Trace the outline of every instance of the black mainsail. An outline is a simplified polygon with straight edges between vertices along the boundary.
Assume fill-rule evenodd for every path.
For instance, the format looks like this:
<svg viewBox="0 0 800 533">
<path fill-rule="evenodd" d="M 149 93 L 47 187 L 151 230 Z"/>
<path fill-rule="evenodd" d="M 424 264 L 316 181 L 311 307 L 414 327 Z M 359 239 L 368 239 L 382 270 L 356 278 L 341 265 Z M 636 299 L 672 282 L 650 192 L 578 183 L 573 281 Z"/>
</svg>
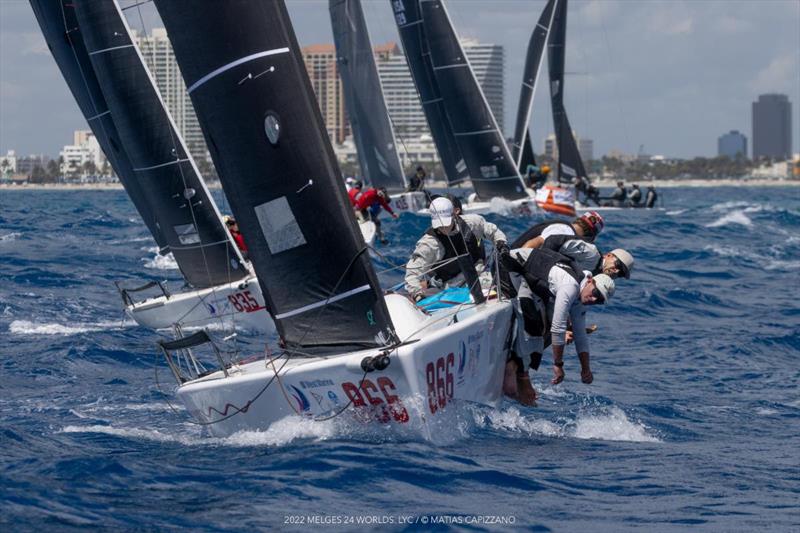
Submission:
<svg viewBox="0 0 800 533">
<path fill-rule="evenodd" d="M 337 65 L 344 89 L 345 102 L 363 176 L 374 187 L 384 187 L 390 190 L 403 190 L 406 185 L 403 171 L 397 151 L 396 143 L 382 88 L 366 23 L 360 0 L 329 0 L 329 6 L 337 58 Z"/>
<path fill-rule="evenodd" d="M 391 0 L 391 3 L 406 59 L 420 99 L 440 159 L 449 185 L 458 184 L 471 178 L 457 143 L 438 85 L 431 60 L 431 56 L 424 28 L 418 0 Z"/>
<path fill-rule="evenodd" d="M 73 0 L 29 0 L 50 51 L 91 130 L 134 205 L 160 248 L 165 248 L 168 244 L 160 229 L 148 203 L 144 189 L 136 175 L 125 151 L 107 106 L 89 58 L 76 18 Z"/>
<path fill-rule="evenodd" d="M 558 181 L 562 183 L 572 183 L 575 177 L 587 178 L 587 175 L 566 112 L 563 101 L 567 12 L 567 0 L 560 0 L 554 10 L 552 26 L 549 38 L 548 49 L 548 59 L 551 99 L 555 133 L 559 156 L 558 169 Z"/>
<path fill-rule="evenodd" d="M 524 69 L 512 148 L 512 152 L 520 172 L 525 172 L 529 165 L 535 165 L 535 160 L 529 133 L 529 129 L 534 96 L 540 71 L 541 61 L 546 45 L 552 22 L 554 11 L 554 6 L 559 0 L 549 0 L 546 5 L 530 37 Z"/>
<path fill-rule="evenodd" d="M 232 209 L 243 232 L 261 287 L 283 343 L 290 349 L 307 353 L 330 353 L 382 346 L 396 338 L 381 290 L 360 231 L 353 214 L 287 12 L 283 1 L 218 0 L 155 0 L 155 4 L 166 27 L 206 139 Z"/>
<path fill-rule="evenodd" d="M 511 200 L 528 197 L 514 160 L 456 34 L 442 0 L 421 0 L 419 4 L 425 33 L 428 41 L 432 66 L 455 137 L 467 167 L 473 187 L 479 199 L 486 201 L 494 197 L 501 197 Z"/>
</svg>

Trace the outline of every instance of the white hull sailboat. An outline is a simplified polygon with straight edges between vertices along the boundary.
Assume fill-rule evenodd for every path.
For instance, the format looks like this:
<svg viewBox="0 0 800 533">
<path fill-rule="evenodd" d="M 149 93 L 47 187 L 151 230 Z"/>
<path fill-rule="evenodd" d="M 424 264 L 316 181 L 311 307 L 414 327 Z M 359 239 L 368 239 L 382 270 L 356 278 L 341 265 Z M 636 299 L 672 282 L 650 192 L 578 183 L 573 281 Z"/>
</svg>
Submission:
<svg viewBox="0 0 800 533">
<path fill-rule="evenodd" d="M 402 344 L 395 348 L 352 352 L 334 356 L 313 358 L 261 357 L 181 382 L 177 389 L 177 395 L 191 414 L 215 436 L 226 436 L 241 430 L 263 430 L 287 416 L 299 416 L 320 419 L 336 416 L 346 410 L 354 411 L 358 420 L 409 427 L 429 439 L 435 439 L 437 428 L 432 422 L 452 403 L 469 402 L 496 406 L 501 399 L 502 383 L 507 352 L 500 348 L 507 344 L 513 311 L 510 302 L 493 300 L 479 305 L 471 304 L 426 314 L 405 297 L 398 295 L 387 295 L 386 302 Z M 187 349 L 182 354 L 170 353 L 173 371 L 180 380 L 185 379 L 185 370 L 194 367 Z M 364 371 L 375 364 L 386 368 Z"/>
</svg>

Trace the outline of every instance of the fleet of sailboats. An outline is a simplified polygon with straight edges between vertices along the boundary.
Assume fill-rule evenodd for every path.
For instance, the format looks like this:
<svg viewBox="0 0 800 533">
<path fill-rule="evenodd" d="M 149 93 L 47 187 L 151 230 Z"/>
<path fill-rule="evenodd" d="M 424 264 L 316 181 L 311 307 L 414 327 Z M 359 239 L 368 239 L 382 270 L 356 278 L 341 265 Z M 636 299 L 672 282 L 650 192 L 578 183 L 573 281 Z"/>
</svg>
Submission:
<svg viewBox="0 0 800 533">
<path fill-rule="evenodd" d="M 216 436 L 244 429 L 263 429 L 284 416 L 334 417 L 351 408 L 373 420 L 414 425 L 430 438 L 437 428 L 430 423 L 453 400 L 497 404 L 513 326 L 513 304 L 494 289 L 472 288 L 469 302 L 428 313 L 403 296 L 383 291 L 369 256 L 369 230 L 355 219 L 283 0 L 266 2 L 153 0 L 166 29 L 227 199 L 247 244 L 248 262 L 236 246 L 143 61 L 121 9 L 115 0 L 30 0 L 58 65 L 83 113 L 160 250 L 174 255 L 188 287 L 176 294 L 163 293 L 136 303 L 133 289 L 120 289 L 128 312 L 140 323 L 156 328 L 175 326 L 175 340 L 160 343 L 186 409 Z M 522 213 L 535 208 L 532 193 L 523 182 L 520 170 L 534 162 L 528 130 L 535 88 L 546 42 L 554 118 L 559 145 L 558 177 L 563 180 L 586 175 L 563 106 L 563 72 L 567 0 L 549 0 L 530 40 L 513 144 L 506 143 L 441 0 L 391 0 L 403 49 L 450 186 L 470 180 L 475 191 L 462 211 L 486 212 L 498 198 Z M 347 106 L 362 173 L 370 185 L 399 193 L 406 184 L 360 0 L 330 0 L 330 12 Z M 202 326 L 224 316 L 259 333 L 276 332 L 279 348 L 255 360 L 222 355 L 205 329 L 185 337 L 184 326 Z M 420 193 L 404 193 L 412 211 L 423 212 L 428 199 Z"/>
</svg>

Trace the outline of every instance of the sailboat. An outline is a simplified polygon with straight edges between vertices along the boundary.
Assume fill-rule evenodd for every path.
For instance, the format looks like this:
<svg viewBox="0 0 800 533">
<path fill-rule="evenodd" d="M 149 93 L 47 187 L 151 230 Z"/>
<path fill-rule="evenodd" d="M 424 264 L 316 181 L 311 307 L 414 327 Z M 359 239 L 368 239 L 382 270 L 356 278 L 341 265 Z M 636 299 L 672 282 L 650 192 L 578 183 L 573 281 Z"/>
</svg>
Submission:
<svg viewBox="0 0 800 533">
<path fill-rule="evenodd" d="M 172 253 L 188 288 L 172 294 L 160 281 L 132 289 L 119 288 L 127 312 L 138 324 L 156 329 L 174 326 L 194 327 L 220 321 L 250 329 L 273 331 L 258 284 L 224 225 L 217 207 L 184 144 L 135 46 L 124 18 L 113 1 L 87 2 L 30 0 L 32 7 L 53 56 L 92 131 L 158 246 L 160 254 Z M 161 290 L 158 296 L 135 301 L 134 294 L 151 288 Z"/>
<path fill-rule="evenodd" d="M 475 191 L 463 206 L 463 212 L 484 213 L 493 210 L 492 199 L 501 198 L 516 212 L 529 212 L 534 205 L 496 121 L 453 27 L 442 0 L 396 0 L 391 2 L 406 57 L 441 159 L 450 183 L 458 183 L 469 178 Z"/>
<path fill-rule="evenodd" d="M 395 135 L 388 112 L 363 11 L 360 0 L 330 0 L 329 7 L 337 58 L 337 64 L 344 90 L 345 103 L 356 147 L 361 170 L 367 183 L 376 188 L 385 187 L 391 195 L 394 210 L 400 212 L 406 211 L 415 212 L 427 207 L 428 201 L 427 195 L 421 191 L 406 192 L 407 183 L 397 150 Z"/>
<path fill-rule="evenodd" d="M 536 199 L 540 208 L 563 215 L 575 216 L 575 200 L 571 186 L 578 180 L 585 180 L 588 184 L 588 177 L 569 122 L 563 100 L 567 10 L 568 0 L 558 0 L 553 11 L 552 27 L 548 42 L 548 61 L 551 101 L 556 141 L 558 148 L 557 183 L 548 183 L 537 192 Z"/>
<path fill-rule="evenodd" d="M 472 285 L 475 301 L 428 315 L 403 295 L 383 294 L 354 217 L 283 0 L 240 2 L 154 0 L 165 25 L 232 210 L 247 240 L 252 262 L 280 337 L 280 351 L 243 361 L 226 361 L 214 348 L 206 331 L 160 345 L 178 384 L 176 393 L 191 414 L 214 435 L 261 429 L 286 416 L 331 417 L 350 409 L 372 421 L 419 426 L 423 435 L 432 436 L 438 431 L 434 422 L 451 402 L 466 401 L 494 404 L 499 401 L 512 315 L 511 302 L 497 298 L 487 299 Z M 201 350 L 211 348 L 215 355 L 203 361 Z"/>
</svg>

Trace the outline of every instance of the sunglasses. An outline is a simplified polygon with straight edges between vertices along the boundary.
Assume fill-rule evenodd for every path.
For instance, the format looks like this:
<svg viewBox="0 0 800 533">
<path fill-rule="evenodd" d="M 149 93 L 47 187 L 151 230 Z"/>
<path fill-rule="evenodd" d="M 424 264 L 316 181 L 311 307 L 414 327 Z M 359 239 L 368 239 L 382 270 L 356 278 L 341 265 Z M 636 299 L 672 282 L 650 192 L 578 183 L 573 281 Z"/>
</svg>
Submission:
<svg viewBox="0 0 800 533">
<path fill-rule="evenodd" d="M 617 271 L 620 272 L 621 275 L 626 276 L 627 272 L 627 266 L 620 259 L 615 256 L 614 266 Z"/>
<path fill-rule="evenodd" d="M 591 293 L 597 304 L 598 303 L 602 304 L 606 301 L 602 293 L 596 288 L 594 288 Z"/>
</svg>

